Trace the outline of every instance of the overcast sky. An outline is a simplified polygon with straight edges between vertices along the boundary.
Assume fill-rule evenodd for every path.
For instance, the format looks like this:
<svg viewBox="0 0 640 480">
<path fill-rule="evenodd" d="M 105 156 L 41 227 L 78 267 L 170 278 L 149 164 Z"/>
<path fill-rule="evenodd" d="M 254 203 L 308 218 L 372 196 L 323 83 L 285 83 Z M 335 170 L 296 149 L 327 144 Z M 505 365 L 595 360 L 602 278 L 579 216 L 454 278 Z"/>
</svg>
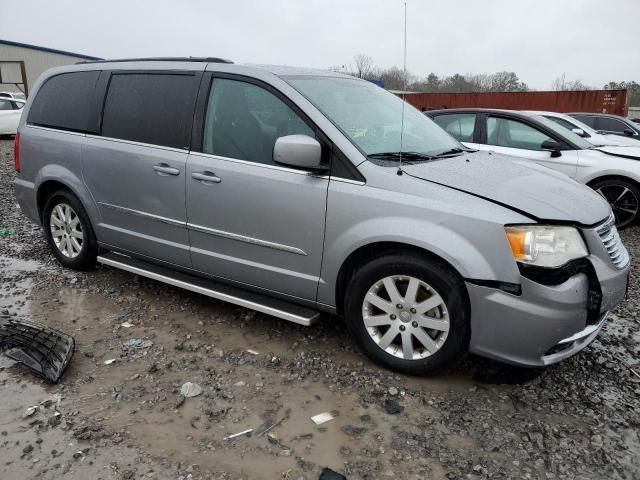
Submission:
<svg viewBox="0 0 640 480">
<path fill-rule="evenodd" d="M 89 0 L 1 0 L 6 17 L 0 29 L 0 38 L 108 58 L 147 56 L 220 56 L 239 62 L 282 64 L 319 68 L 352 63 L 354 54 L 367 53 L 380 67 L 402 66 L 402 18 L 403 0 L 229 0 L 225 1 L 205 0 L 109 0 L 101 2 Z M 491 73 L 502 70 L 515 71 L 531 88 L 548 89 L 553 79 L 565 73 L 568 80 L 580 79 L 589 86 L 600 87 L 610 80 L 640 80 L 640 0 L 407 0 L 407 69 L 421 77 L 432 71 L 443 76 L 458 73 Z"/>
</svg>

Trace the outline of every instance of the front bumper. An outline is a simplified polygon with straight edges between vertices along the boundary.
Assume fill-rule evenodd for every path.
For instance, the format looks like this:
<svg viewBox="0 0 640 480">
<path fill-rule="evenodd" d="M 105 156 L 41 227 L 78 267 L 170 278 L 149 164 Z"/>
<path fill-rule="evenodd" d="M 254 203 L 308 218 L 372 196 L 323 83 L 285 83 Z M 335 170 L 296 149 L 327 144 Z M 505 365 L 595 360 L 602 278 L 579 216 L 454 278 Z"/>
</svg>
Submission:
<svg viewBox="0 0 640 480">
<path fill-rule="evenodd" d="M 587 273 L 578 273 L 559 285 L 545 285 L 522 277 L 520 296 L 497 289 L 470 283 L 466 284 L 471 306 L 471 335 L 469 352 L 519 366 L 540 367 L 558 362 L 580 351 L 593 341 L 606 321 L 609 311 L 625 299 L 629 267 L 617 268 L 605 257 L 592 255 L 587 258 L 593 266 L 601 292 L 599 308 L 596 315 L 588 315 L 588 306 L 591 301 Z"/>
</svg>

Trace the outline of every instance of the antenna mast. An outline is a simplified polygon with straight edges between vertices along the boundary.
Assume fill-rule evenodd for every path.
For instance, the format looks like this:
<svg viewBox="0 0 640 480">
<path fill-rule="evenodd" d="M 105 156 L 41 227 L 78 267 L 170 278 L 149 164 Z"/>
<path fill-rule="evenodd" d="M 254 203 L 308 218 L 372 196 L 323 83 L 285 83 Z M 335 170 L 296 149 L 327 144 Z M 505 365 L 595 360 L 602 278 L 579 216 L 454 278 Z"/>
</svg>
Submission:
<svg viewBox="0 0 640 480">
<path fill-rule="evenodd" d="M 407 72 L 406 68 L 407 50 L 407 4 L 405 0 L 404 5 L 404 14 L 403 29 L 404 33 L 403 52 L 403 86 L 402 99 L 401 122 L 400 143 L 399 162 L 398 175 L 402 175 L 402 157 L 403 143 L 404 121 L 404 113 L 406 100 L 405 98 L 405 94 L 407 86 Z"/>
</svg>

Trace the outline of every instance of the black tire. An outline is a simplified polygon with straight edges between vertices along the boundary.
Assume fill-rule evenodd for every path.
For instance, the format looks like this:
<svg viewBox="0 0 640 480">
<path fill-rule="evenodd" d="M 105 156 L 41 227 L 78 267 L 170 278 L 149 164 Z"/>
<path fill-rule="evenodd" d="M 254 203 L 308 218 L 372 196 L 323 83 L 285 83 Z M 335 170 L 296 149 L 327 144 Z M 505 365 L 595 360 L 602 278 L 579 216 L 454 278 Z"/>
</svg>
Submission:
<svg viewBox="0 0 640 480">
<path fill-rule="evenodd" d="M 90 270 L 95 268 L 98 251 L 98 244 L 89 218 L 80 200 L 72 193 L 66 190 L 58 190 L 47 199 L 43 212 L 43 226 L 46 239 L 52 252 L 58 261 L 65 267 L 76 270 Z M 73 258 L 65 255 L 57 245 L 54 239 L 51 226 L 52 219 L 52 211 L 59 205 L 69 205 L 79 220 L 79 224 L 83 237 L 79 251 Z"/>
<path fill-rule="evenodd" d="M 598 181 L 592 184 L 591 187 L 603 196 L 610 204 L 616 219 L 616 225 L 619 231 L 638 223 L 638 219 L 640 214 L 640 190 L 634 182 L 628 180 L 615 178 Z"/>
<path fill-rule="evenodd" d="M 363 352 L 376 363 L 392 370 L 412 375 L 433 375 L 441 372 L 459 359 L 467 351 L 470 337 L 469 304 L 468 298 L 462 279 L 447 265 L 442 261 L 426 259 L 416 255 L 395 253 L 385 255 L 372 261 L 357 269 L 351 277 L 345 293 L 344 309 L 347 325 Z M 391 276 L 400 276 L 413 277 L 429 285 L 440 295 L 448 312 L 449 330 L 443 343 L 438 350 L 425 357 L 408 360 L 387 352 L 375 342 L 364 322 L 363 313 L 365 296 L 371 287 L 383 279 Z M 403 320 L 405 326 L 403 330 L 408 329 L 410 320 Z M 402 286 L 398 284 L 398 292 L 405 296 L 401 291 Z M 395 338 L 403 345 L 402 336 Z M 416 339 L 410 335 L 414 346 Z M 379 316 L 384 317 L 384 312 Z M 402 323 L 397 327 L 402 328 Z"/>
</svg>

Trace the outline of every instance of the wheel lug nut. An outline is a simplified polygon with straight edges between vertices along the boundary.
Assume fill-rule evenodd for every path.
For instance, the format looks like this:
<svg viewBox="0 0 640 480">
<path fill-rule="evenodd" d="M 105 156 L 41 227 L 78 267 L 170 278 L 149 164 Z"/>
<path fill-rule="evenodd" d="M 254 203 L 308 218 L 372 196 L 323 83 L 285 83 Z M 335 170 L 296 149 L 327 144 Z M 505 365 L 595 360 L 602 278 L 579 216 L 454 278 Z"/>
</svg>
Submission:
<svg viewBox="0 0 640 480">
<path fill-rule="evenodd" d="M 395 314 L 391 314 L 390 317 L 391 320 L 395 320 L 396 319 L 396 315 Z"/>
<path fill-rule="evenodd" d="M 418 327 L 418 323 L 415 321 L 413 321 L 412 324 L 413 327 L 416 328 Z"/>
<path fill-rule="evenodd" d="M 416 313 L 416 309 L 415 308 L 411 308 L 410 311 L 412 313 Z"/>
<path fill-rule="evenodd" d="M 402 325 L 399 327 L 400 331 L 405 331 L 405 327 L 406 326 Z"/>
</svg>

